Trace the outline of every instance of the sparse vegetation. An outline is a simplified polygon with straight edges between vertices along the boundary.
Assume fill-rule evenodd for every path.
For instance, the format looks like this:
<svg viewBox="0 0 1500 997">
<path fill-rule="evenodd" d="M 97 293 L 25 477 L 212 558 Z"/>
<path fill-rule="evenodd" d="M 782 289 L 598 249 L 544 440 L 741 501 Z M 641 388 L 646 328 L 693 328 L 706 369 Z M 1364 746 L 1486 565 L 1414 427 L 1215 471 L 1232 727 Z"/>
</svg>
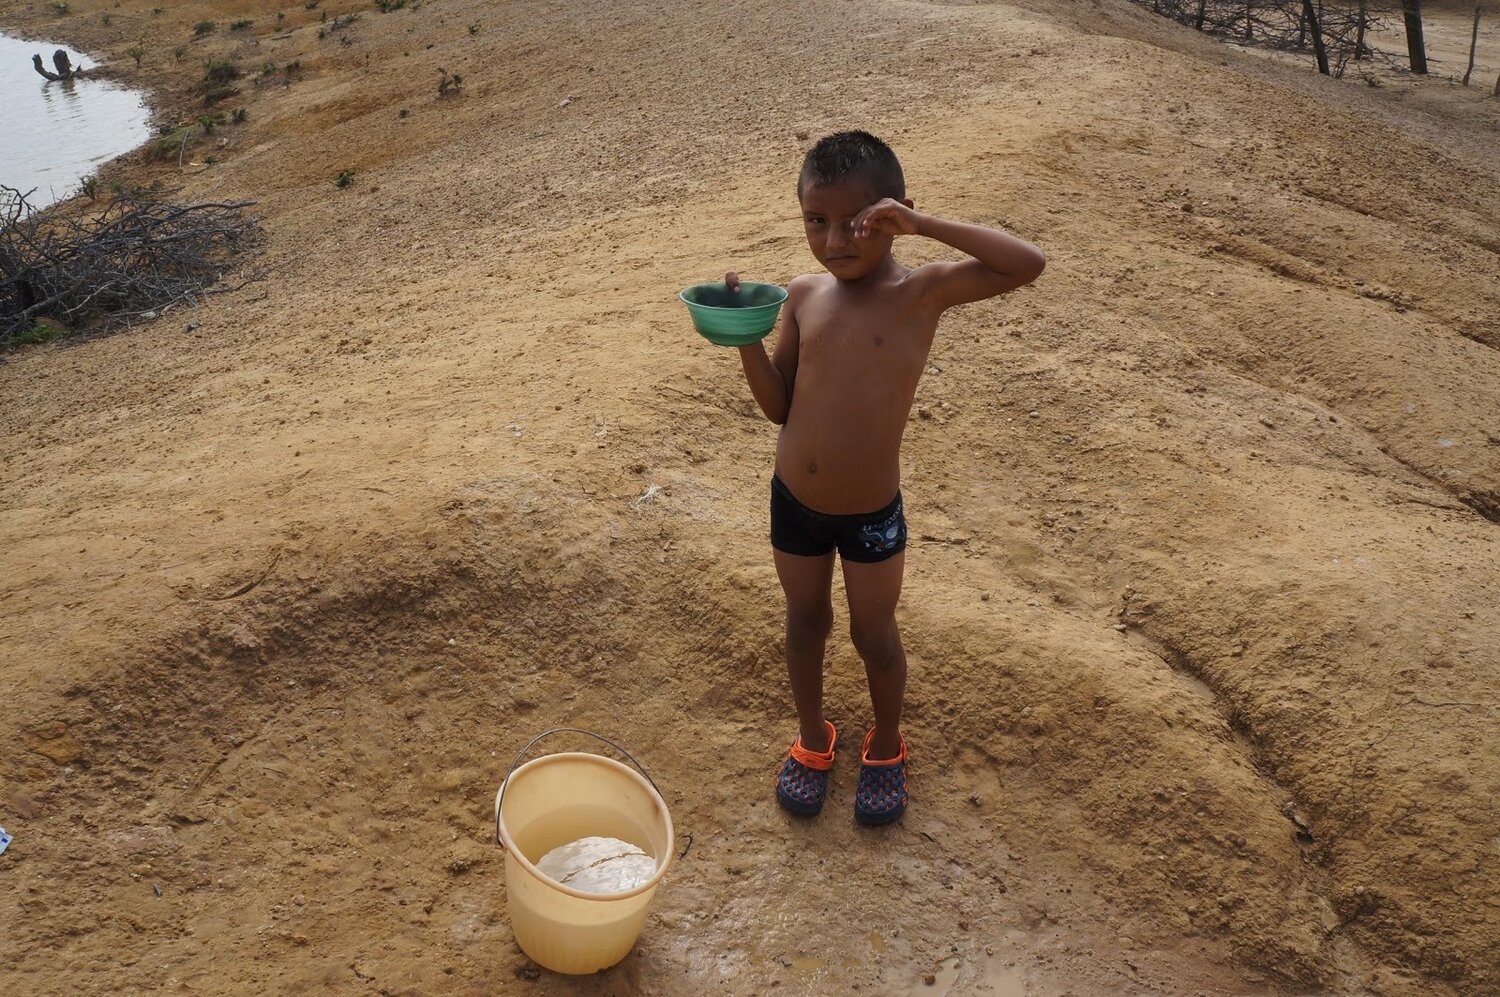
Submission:
<svg viewBox="0 0 1500 997">
<path fill-rule="evenodd" d="M 206 35 L 214 31 L 216 27 L 216 22 L 208 20 L 198 22 L 194 26 L 194 35 L 200 37 Z"/>
<path fill-rule="evenodd" d="M 337 173 L 332 181 L 334 186 L 339 189 L 344 189 L 351 185 L 355 176 L 355 170 L 351 168 L 344 168 Z"/>
<path fill-rule="evenodd" d="M 242 19 L 232 22 L 229 26 L 229 31 L 244 31 L 250 29 L 253 25 L 253 20 L 247 19 Z"/>
<path fill-rule="evenodd" d="M 150 9 L 151 16 L 158 16 L 163 13 L 165 8 L 161 7 L 154 7 Z"/>
<path fill-rule="evenodd" d="M 387 13 L 404 8 L 406 5 L 406 0 L 374 0 L 375 5 L 382 13 Z"/>
<path fill-rule="evenodd" d="M 225 122 L 225 116 L 221 113 L 199 115 L 197 122 L 205 135 L 211 135 L 217 126 Z"/>
<path fill-rule="evenodd" d="M 91 175 L 80 179 L 79 192 L 91 200 L 96 200 L 98 193 L 98 177 Z"/>
<path fill-rule="evenodd" d="M 233 111 L 231 117 L 232 121 L 237 124 L 244 124 L 248 119 L 248 110 L 245 108 L 238 108 Z"/>
<path fill-rule="evenodd" d="M 478 34 L 480 30 L 480 25 L 477 23 L 473 23 L 468 26 L 468 32 L 472 37 Z"/>
<path fill-rule="evenodd" d="M 463 77 L 458 74 L 451 74 L 444 68 L 438 67 L 440 78 L 438 85 L 438 97 L 445 97 L 460 94 L 463 84 Z"/>
<path fill-rule="evenodd" d="M 217 85 L 225 84 L 241 75 L 241 71 L 235 63 L 229 60 L 210 60 L 205 63 L 205 83 Z"/>
<path fill-rule="evenodd" d="M 174 61 L 180 62 L 186 53 L 186 46 L 176 46 L 173 50 Z"/>
<path fill-rule="evenodd" d="M 300 72 L 301 68 L 300 60 L 294 60 L 285 66 L 285 75 L 289 78 L 294 74 Z"/>
<path fill-rule="evenodd" d="M 205 65 L 205 77 L 199 88 L 203 95 L 204 104 L 210 106 L 238 93 L 238 89 L 231 85 L 233 80 L 241 76 L 242 72 L 236 63 L 228 60 L 209 60 Z"/>
<path fill-rule="evenodd" d="M 320 0 L 308 0 L 304 5 L 306 10 L 315 10 L 319 5 Z"/>
<path fill-rule="evenodd" d="M 261 68 L 261 76 L 269 76 L 276 72 L 276 67 L 274 63 L 268 61 L 263 64 Z"/>
<path fill-rule="evenodd" d="M 180 126 L 169 130 L 152 141 L 147 150 L 147 158 L 152 161 L 160 161 L 181 157 L 187 145 L 197 130 L 191 126 Z"/>
<path fill-rule="evenodd" d="M 141 67 L 142 61 L 145 54 L 145 49 L 138 45 L 125 50 L 125 54 L 133 58 L 137 68 Z"/>
<path fill-rule="evenodd" d="M 4 340 L 4 348 L 12 351 L 28 345 L 37 345 L 50 342 L 62 336 L 65 330 L 58 326 L 39 322 L 19 333 L 14 334 Z"/>
<path fill-rule="evenodd" d="M 99 19 L 104 26 L 109 26 L 112 20 L 112 15 L 107 12 L 102 12 Z"/>
<path fill-rule="evenodd" d="M 59 15 L 66 15 L 69 11 L 69 5 L 65 2 L 54 2 L 49 5 L 51 10 L 52 10 Z"/>
</svg>

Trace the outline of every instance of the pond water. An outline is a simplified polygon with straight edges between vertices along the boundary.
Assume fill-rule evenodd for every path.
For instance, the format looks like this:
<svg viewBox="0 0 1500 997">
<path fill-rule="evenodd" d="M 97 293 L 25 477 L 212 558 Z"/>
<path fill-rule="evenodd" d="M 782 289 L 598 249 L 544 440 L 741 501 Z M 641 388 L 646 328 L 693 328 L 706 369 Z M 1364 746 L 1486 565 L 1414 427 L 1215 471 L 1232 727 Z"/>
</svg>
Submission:
<svg viewBox="0 0 1500 997">
<path fill-rule="evenodd" d="M 47 81 L 35 72 L 30 57 L 40 54 L 47 69 L 52 70 L 52 54 L 60 47 L 67 51 L 75 66 L 91 67 L 96 64 L 85 55 L 54 43 L 24 41 L 0 34 L 0 184 L 35 193 L 28 200 L 37 207 L 71 196 L 78 188 L 80 179 L 93 173 L 102 163 L 138 145 L 149 136 L 149 114 L 141 94 L 109 81 L 88 78 L 65 81 Z"/>
</svg>

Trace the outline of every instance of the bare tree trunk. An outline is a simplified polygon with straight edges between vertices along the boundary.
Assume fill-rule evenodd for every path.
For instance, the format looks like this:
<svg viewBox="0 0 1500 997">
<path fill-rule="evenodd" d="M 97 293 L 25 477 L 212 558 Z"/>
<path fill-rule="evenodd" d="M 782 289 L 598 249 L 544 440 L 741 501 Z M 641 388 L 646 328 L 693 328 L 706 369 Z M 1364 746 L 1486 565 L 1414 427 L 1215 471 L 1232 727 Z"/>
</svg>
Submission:
<svg viewBox="0 0 1500 997">
<path fill-rule="evenodd" d="M 55 73 L 46 69 L 42 57 L 38 54 L 34 54 L 32 60 L 34 68 L 39 74 L 50 81 L 56 81 L 70 79 L 78 72 L 72 65 L 69 57 L 64 50 L 58 49 L 53 55 L 53 63 L 56 69 Z"/>
<path fill-rule="evenodd" d="M 1195 30 L 1202 31 L 1206 15 L 1208 0 L 1199 0 L 1195 26 Z"/>
<path fill-rule="evenodd" d="M 1322 35 L 1320 22 L 1312 0 L 1303 0 L 1303 16 L 1307 23 L 1311 33 L 1315 55 L 1320 73 L 1326 76 L 1331 75 L 1327 53 Z"/>
<path fill-rule="evenodd" d="M 1367 52 L 1364 42 L 1365 33 L 1368 19 L 1367 8 L 1368 0 L 1360 0 L 1358 7 L 1358 20 L 1353 57 L 1354 61 L 1360 61 Z"/>
<path fill-rule="evenodd" d="M 1421 15 L 1421 0 L 1402 0 L 1404 19 L 1407 38 L 1411 71 L 1418 74 L 1427 74 L 1428 70 Z"/>
<path fill-rule="evenodd" d="M 1476 4 L 1474 12 L 1474 18 L 1471 36 L 1471 46 L 1467 68 L 1462 80 L 1462 85 L 1468 86 L 1474 65 L 1476 45 L 1482 7 Z"/>
</svg>

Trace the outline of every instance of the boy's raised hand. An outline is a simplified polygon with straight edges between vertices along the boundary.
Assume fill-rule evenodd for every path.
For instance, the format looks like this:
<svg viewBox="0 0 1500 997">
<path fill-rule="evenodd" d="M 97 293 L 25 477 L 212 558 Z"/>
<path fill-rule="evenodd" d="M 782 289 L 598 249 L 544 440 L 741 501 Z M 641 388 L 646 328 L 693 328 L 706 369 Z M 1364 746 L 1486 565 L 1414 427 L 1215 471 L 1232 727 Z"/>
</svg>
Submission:
<svg viewBox="0 0 1500 997">
<path fill-rule="evenodd" d="M 884 198 L 860 212 L 854 220 L 853 227 L 855 236 L 863 238 L 878 234 L 889 235 L 910 235 L 918 233 L 918 213 L 910 205 L 891 198 Z"/>
</svg>

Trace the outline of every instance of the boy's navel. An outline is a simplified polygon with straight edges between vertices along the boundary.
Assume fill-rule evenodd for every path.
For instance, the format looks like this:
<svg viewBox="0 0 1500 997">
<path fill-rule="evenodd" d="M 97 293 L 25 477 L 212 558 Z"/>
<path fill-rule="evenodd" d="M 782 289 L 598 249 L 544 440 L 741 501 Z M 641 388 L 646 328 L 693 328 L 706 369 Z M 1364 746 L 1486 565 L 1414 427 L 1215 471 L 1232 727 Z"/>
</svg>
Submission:
<svg viewBox="0 0 1500 997">
<path fill-rule="evenodd" d="M 877 335 L 874 338 L 874 345 L 878 347 L 883 345 L 883 337 Z"/>
<path fill-rule="evenodd" d="M 808 472 L 811 474 L 816 474 L 818 471 L 818 465 L 814 462 L 810 462 L 808 466 Z"/>
</svg>

